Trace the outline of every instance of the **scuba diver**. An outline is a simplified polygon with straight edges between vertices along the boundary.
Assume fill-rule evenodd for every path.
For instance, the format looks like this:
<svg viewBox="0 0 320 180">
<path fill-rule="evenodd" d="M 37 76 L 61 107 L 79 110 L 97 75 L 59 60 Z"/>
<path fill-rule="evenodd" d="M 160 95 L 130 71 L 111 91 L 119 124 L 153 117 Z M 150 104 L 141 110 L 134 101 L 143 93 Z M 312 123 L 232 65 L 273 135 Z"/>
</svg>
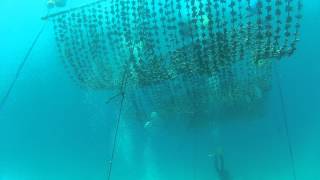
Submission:
<svg viewBox="0 0 320 180">
<path fill-rule="evenodd" d="M 66 4 L 67 0 L 48 0 L 47 3 L 47 7 L 50 9 L 56 7 L 64 7 Z"/>
<path fill-rule="evenodd" d="M 221 180 L 231 180 L 231 175 L 230 177 L 229 171 L 226 170 L 224 164 L 224 157 L 222 153 L 216 153 L 214 157 L 215 169 L 218 176 L 218 179 Z"/>
</svg>

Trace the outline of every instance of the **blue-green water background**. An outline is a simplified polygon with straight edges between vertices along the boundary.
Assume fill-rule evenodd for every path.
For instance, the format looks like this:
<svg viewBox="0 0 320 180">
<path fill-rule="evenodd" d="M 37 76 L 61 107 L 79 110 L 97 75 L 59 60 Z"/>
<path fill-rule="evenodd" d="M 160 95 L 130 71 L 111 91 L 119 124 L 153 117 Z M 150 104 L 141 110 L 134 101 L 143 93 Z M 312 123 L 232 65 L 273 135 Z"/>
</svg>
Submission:
<svg viewBox="0 0 320 180">
<path fill-rule="evenodd" d="M 5 106 L 0 112 L 0 180 L 49 180 L 53 179 L 84 180 L 106 179 L 116 119 L 117 102 L 106 106 L 105 100 L 110 94 L 103 92 L 92 92 L 80 89 L 71 81 L 62 66 L 56 51 L 52 28 L 48 25 L 34 49 Z M 293 180 L 278 91 L 275 85 L 265 117 L 258 121 L 226 123 L 213 132 L 209 129 L 203 129 L 199 132 L 177 128 L 177 134 L 161 129 L 155 130 L 154 134 L 147 134 L 139 127 L 123 123 L 120 127 L 120 136 L 112 175 L 112 179 L 167 180 L 207 180 L 217 179 L 214 169 L 212 159 L 208 156 L 216 147 L 210 144 L 216 144 L 223 149 L 227 167 L 235 180 Z M 320 64 L 319 59 L 320 45 L 320 2 L 315 0 L 304 0 L 304 17 L 302 25 L 302 34 L 297 53 L 292 57 L 281 62 L 279 68 L 289 122 L 289 128 L 294 152 L 297 180 L 320 180 Z M 33 39 L 43 23 L 39 18 L 46 14 L 45 2 L 41 0 L 26 1 L 16 0 L 1 0 L 0 5 L 0 97 L 3 97 L 17 69 Z M 84 0 L 70 0 L 68 6 L 73 7 L 88 2 Z M 211 133 L 219 135 L 219 142 L 211 142 Z M 182 122 L 176 122 L 175 127 L 179 127 Z M 133 130 L 127 133 L 127 129 Z"/>
</svg>

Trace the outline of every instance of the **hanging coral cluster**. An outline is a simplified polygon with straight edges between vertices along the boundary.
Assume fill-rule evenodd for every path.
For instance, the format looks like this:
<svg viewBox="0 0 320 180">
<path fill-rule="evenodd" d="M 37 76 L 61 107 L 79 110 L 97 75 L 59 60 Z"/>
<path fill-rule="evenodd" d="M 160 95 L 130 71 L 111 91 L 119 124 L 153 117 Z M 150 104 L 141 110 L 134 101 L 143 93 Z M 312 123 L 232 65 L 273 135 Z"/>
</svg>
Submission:
<svg viewBox="0 0 320 180">
<path fill-rule="evenodd" d="M 111 90 L 119 88 L 124 73 L 128 78 L 128 89 L 132 112 L 144 114 L 142 109 L 146 106 L 153 111 L 177 112 L 194 113 L 208 111 L 208 107 L 218 103 L 226 106 L 240 104 L 237 108 L 250 105 L 254 106 L 270 88 L 272 72 L 272 61 L 291 55 L 295 52 L 299 35 L 302 3 L 298 0 L 135 0 L 103 0 L 86 6 L 47 17 L 53 21 L 58 50 L 66 68 L 75 81 L 83 87 L 94 89 L 106 89 Z"/>
</svg>

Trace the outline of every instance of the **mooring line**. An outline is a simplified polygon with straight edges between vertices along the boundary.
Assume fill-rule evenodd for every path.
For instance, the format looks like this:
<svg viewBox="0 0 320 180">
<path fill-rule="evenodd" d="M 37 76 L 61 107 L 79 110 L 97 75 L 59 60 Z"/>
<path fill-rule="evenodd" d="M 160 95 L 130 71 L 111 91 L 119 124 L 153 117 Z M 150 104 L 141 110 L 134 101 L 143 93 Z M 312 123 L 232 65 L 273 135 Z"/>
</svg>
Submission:
<svg viewBox="0 0 320 180">
<path fill-rule="evenodd" d="M 18 67 L 17 72 L 16 72 L 12 82 L 10 83 L 9 87 L 4 96 L 1 100 L 0 103 L 0 112 L 4 107 L 4 106 L 9 98 L 10 94 L 11 94 L 14 87 L 21 74 L 24 67 L 25 67 L 26 63 L 30 56 L 41 35 L 44 31 L 47 23 L 46 21 L 42 26 L 40 30 L 37 34 L 32 43 L 25 56 L 23 60 Z"/>
<path fill-rule="evenodd" d="M 117 145 L 117 141 L 119 134 L 119 129 L 122 115 L 125 98 L 125 94 L 127 83 L 128 75 L 127 77 L 127 72 L 125 72 L 123 78 L 120 91 L 121 91 L 120 94 L 121 98 L 119 112 L 117 119 L 116 127 L 115 131 L 115 135 L 114 136 L 112 149 L 111 158 L 108 164 L 109 164 L 109 168 L 107 176 L 107 179 L 110 180 L 111 178 L 112 171 L 115 154 L 116 149 Z"/>
<path fill-rule="evenodd" d="M 281 107 L 282 113 L 282 117 L 285 127 L 285 133 L 286 135 L 288 148 L 290 157 L 291 165 L 293 180 L 297 180 L 296 174 L 296 170 L 294 154 L 293 151 L 292 142 L 289 130 L 288 122 L 288 118 L 286 109 L 284 99 L 283 91 L 280 80 L 280 76 L 278 71 L 276 63 L 275 64 L 275 74 L 278 88 L 279 92 Z"/>
</svg>

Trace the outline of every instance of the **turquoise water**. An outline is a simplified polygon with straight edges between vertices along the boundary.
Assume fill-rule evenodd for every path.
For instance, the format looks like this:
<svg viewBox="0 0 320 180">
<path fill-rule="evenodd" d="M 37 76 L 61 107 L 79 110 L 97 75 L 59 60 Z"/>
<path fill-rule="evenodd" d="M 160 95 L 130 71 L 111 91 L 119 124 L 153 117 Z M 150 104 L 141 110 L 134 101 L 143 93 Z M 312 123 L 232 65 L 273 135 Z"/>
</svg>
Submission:
<svg viewBox="0 0 320 180">
<path fill-rule="evenodd" d="M 57 54 L 51 25 L 47 25 L 33 50 L 4 106 L 0 110 L 0 180 L 68 180 L 94 180 L 107 179 L 119 105 L 119 100 L 105 105 L 106 98 L 112 96 L 112 92 L 86 90 L 80 88 L 70 80 Z M 229 172 L 232 180 L 293 180 L 292 167 L 284 123 L 279 91 L 274 80 L 274 85 L 269 97 L 265 115 L 257 120 L 236 121 L 217 124 L 214 128 L 210 126 L 191 128 L 182 120 L 173 121 L 168 124 L 159 123 L 147 129 L 131 120 L 123 118 L 120 124 L 119 133 L 111 177 L 115 180 L 129 179 L 134 180 L 219 180 L 214 165 L 214 153 L 221 152 L 225 160 L 225 167 Z M 320 121 L 320 65 L 318 58 L 320 35 L 320 2 L 313 0 L 305 0 L 301 36 L 297 52 L 291 57 L 279 62 L 280 81 L 284 97 L 285 108 L 287 112 L 289 132 L 292 145 L 297 180 L 320 180 L 320 143 L 319 139 Z M 0 5 L 0 97 L 4 97 L 27 50 L 44 22 L 40 18 L 47 13 L 45 1 L 22 2 L 17 0 L 1 0 Z M 69 0 L 67 8 L 74 7 L 91 1 Z"/>
</svg>

